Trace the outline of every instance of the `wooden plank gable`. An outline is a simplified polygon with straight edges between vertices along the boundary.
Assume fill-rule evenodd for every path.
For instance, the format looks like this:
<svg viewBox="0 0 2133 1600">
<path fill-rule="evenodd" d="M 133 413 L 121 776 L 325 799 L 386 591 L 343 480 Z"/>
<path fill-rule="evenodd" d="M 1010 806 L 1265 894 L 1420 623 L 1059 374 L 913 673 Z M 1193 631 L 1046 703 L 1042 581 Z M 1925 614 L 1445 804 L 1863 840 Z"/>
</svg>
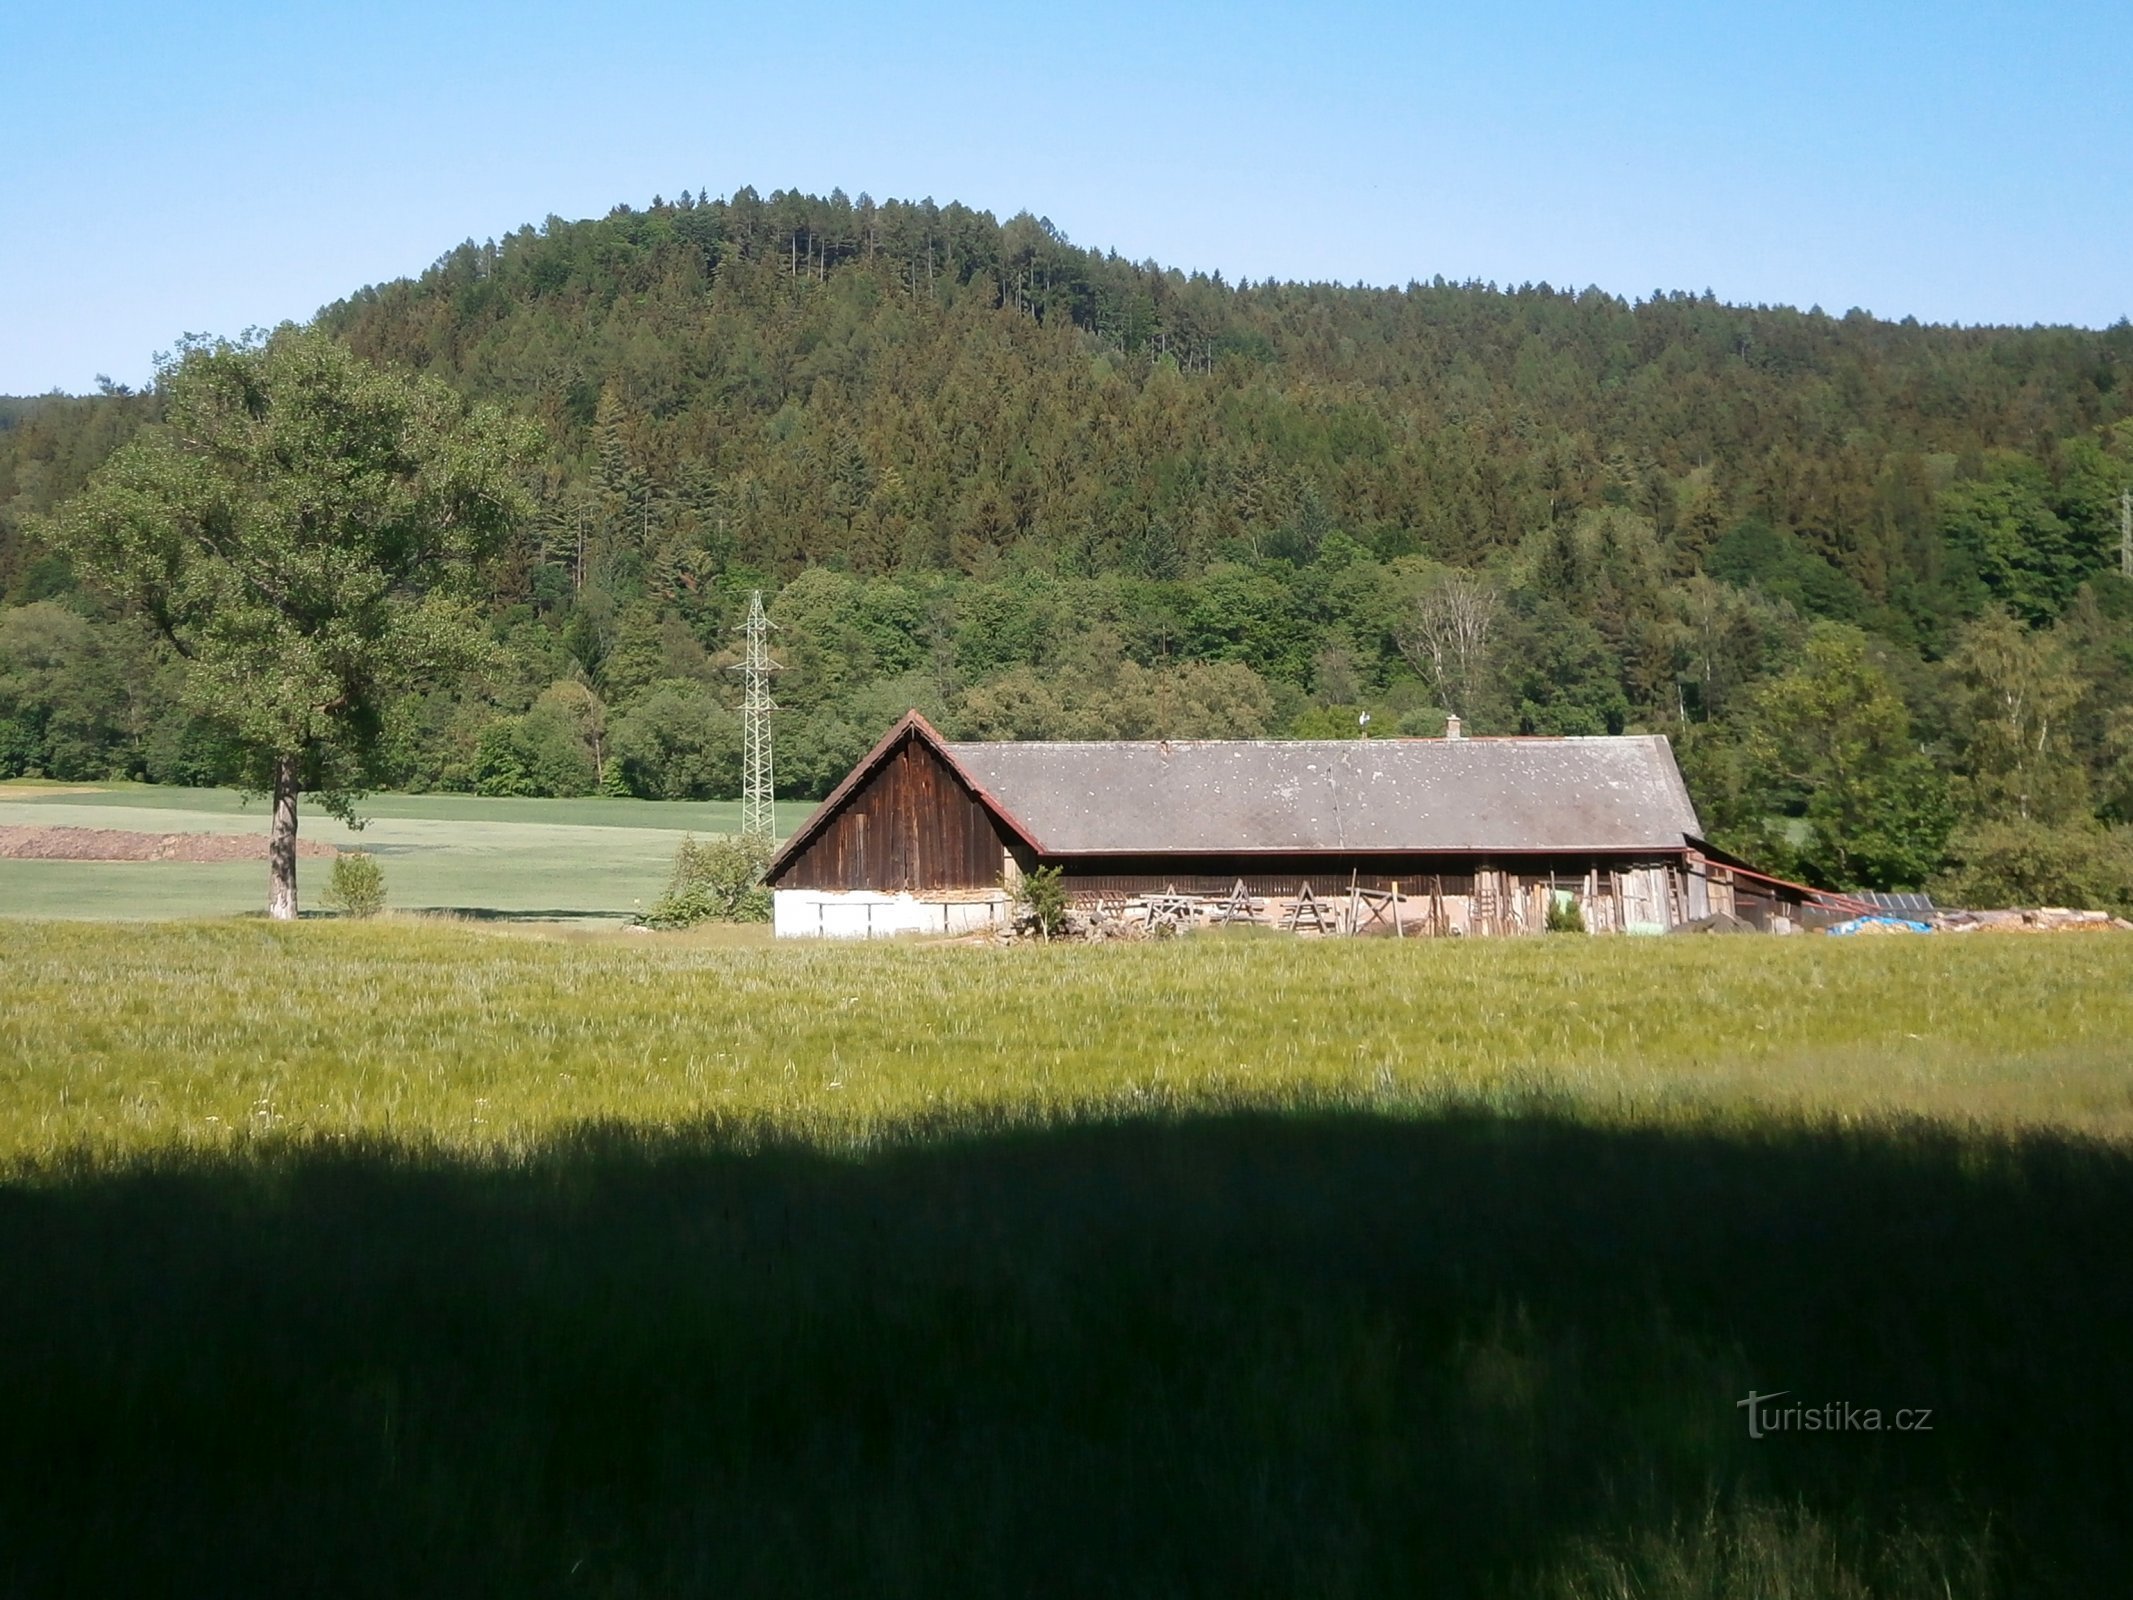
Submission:
<svg viewBox="0 0 2133 1600">
<path fill-rule="evenodd" d="M 770 881 L 779 888 L 894 892 L 988 887 L 1000 884 L 1009 835 L 975 790 L 917 729 L 908 727 L 855 774 L 860 780 L 837 793 L 776 864 Z"/>
</svg>

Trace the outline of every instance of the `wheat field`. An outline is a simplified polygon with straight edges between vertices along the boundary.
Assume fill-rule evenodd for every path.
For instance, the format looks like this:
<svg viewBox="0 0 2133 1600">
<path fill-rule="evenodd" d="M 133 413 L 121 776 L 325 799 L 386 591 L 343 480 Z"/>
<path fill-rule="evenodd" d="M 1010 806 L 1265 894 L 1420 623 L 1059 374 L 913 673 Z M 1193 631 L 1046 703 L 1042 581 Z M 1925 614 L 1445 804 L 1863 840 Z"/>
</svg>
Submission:
<svg viewBox="0 0 2133 1600">
<path fill-rule="evenodd" d="M 1968 1597 L 2108 1593 L 2126 1571 L 2133 1407 L 2115 1376 L 2133 1329 L 2125 1250 L 2133 1234 L 2133 943 L 2112 936 L 1348 942 L 1241 936 L 1122 947 L 776 946 L 754 933 L 578 934 L 394 917 L 377 922 L 0 923 L 0 1592 L 604 1595 L 1478 1595 L 1516 1597 Z M 1932 1418 L 1925 1431 L 1749 1434 L 1739 1404 L 1751 1392 Z"/>
<path fill-rule="evenodd" d="M 2109 936 L 1355 942 L 1219 936 L 1170 944 L 993 948 L 912 944 L 774 946 L 753 932 L 557 938 L 411 919 L 282 927 L 236 922 L 128 927 L 0 922 L 0 1059 L 0 1158 L 227 1147 L 256 1139 L 383 1135 L 455 1151 L 519 1151 L 579 1122 L 663 1127 L 710 1117 L 832 1147 L 864 1146 L 916 1125 L 996 1127 L 1168 1112 L 1307 1107 L 1407 1114 L 1450 1107 L 1550 1108 L 1595 1121 L 1928 1118 L 1961 1128 L 2053 1127 L 2117 1140 L 2133 1133 L 2133 942 Z"/>
</svg>

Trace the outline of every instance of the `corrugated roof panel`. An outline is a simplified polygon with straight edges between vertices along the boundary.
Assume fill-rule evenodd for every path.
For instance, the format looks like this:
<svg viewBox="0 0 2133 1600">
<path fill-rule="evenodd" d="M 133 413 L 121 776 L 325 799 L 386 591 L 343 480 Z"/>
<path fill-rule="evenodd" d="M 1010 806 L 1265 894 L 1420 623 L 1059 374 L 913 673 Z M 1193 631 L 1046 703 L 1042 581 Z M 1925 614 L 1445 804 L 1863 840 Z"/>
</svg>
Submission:
<svg viewBox="0 0 2133 1600">
<path fill-rule="evenodd" d="M 1853 891 L 1851 898 L 1873 906 L 1879 910 L 1908 915 L 1934 914 L 1938 909 L 1927 894 L 1911 892 Z"/>
<path fill-rule="evenodd" d="M 970 778 L 1026 826 L 1048 854 L 1297 851 L 1595 851 L 1676 850 L 1701 830 L 1666 739 L 1658 735 L 1619 738 L 1089 743 L 954 742 L 945 746 Z"/>
</svg>

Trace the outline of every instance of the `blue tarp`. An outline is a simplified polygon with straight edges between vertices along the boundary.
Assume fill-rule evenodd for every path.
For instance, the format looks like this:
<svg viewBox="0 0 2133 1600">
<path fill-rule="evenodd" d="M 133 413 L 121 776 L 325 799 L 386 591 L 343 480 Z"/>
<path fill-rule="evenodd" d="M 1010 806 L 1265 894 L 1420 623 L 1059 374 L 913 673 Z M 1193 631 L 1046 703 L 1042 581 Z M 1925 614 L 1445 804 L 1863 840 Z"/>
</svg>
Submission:
<svg viewBox="0 0 2133 1600">
<path fill-rule="evenodd" d="M 1930 933 L 1935 931 L 1933 925 L 1926 922 L 1886 915 L 1858 916 L 1844 922 L 1832 925 L 1826 931 L 1831 935 L 1847 935 L 1856 934 L 1870 928 L 1885 928 L 1918 933 Z"/>
</svg>

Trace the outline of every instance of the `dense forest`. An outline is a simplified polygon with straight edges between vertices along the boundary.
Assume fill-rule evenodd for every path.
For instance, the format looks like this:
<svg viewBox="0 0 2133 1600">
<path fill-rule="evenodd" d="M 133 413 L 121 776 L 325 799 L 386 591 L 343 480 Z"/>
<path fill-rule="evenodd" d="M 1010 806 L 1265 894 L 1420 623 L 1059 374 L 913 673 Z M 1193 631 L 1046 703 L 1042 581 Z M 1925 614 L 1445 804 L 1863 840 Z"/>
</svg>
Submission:
<svg viewBox="0 0 2133 1600">
<path fill-rule="evenodd" d="M 2133 482 L 2133 330 L 1955 328 L 1722 303 L 1710 295 L 1416 282 L 1398 289 L 1225 281 L 1075 247 L 1047 221 L 943 206 L 743 191 L 719 202 L 690 195 L 457 247 L 418 279 L 367 288 L 321 311 L 317 325 L 377 364 L 419 370 L 532 418 L 544 432 L 531 519 L 492 574 L 491 664 L 407 702 L 392 736 L 392 783 L 503 794 L 731 795 L 739 782 L 735 623 L 753 587 L 774 596 L 780 790 L 817 796 L 909 705 L 970 737 L 1357 736 L 1438 733 L 1453 711 L 1475 732 L 1672 734 L 1713 837 L 1775 868 L 1834 885 L 1931 886 L 1970 900 L 2133 905 L 2133 586 L 2121 573 L 2125 492 Z M 0 401 L 0 773 L 214 782 L 235 770 L 212 729 L 179 711 L 154 641 L 77 584 L 43 522 L 160 403 L 106 384 L 99 395 Z"/>
</svg>

